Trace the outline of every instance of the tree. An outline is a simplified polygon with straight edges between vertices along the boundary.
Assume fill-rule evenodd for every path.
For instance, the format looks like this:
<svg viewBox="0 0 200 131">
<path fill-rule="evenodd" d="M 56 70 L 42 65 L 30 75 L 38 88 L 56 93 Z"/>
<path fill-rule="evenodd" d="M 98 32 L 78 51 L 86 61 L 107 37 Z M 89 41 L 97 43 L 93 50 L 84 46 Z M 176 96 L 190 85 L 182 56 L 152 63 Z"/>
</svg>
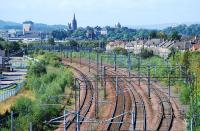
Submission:
<svg viewBox="0 0 200 131">
<path fill-rule="evenodd" d="M 60 40 L 62 40 L 69 36 L 70 32 L 68 32 L 64 30 L 56 30 L 52 31 L 52 34 L 53 38 Z"/>
<path fill-rule="evenodd" d="M 4 39 L 0 37 L 0 41 L 6 41 Z"/>
<path fill-rule="evenodd" d="M 79 45 L 77 41 L 71 40 L 70 42 L 69 40 L 69 45 L 73 47 L 78 47 L 78 45 Z"/>
<path fill-rule="evenodd" d="M 126 49 L 119 47 L 117 47 L 113 49 L 113 52 L 117 54 L 120 54 L 127 55 L 128 53 Z"/>
<path fill-rule="evenodd" d="M 41 75 L 46 73 L 46 68 L 44 64 L 42 63 L 33 63 L 30 67 L 28 71 L 28 74 L 32 75 L 30 74 L 32 74 L 36 76 L 41 76 Z"/>
<path fill-rule="evenodd" d="M 153 56 L 154 55 L 152 50 L 150 50 L 146 48 L 142 48 L 141 51 L 141 52 L 140 54 L 142 58 L 148 58 Z"/>
<path fill-rule="evenodd" d="M 180 36 L 177 31 L 174 31 L 171 35 L 171 39 L 174 40 L 179 40 L 179 42 L 181 38 L 181 34 Z"/>
<path fill-rule="evenodd" d="M 167 34 L 165 32 L 161 31 L 157 33 L 157 36 L 162 39 L 167 39 Z"/>
<path fill-rule="evenodd" d="M 183 56 L 183 58 L 182 62 L 186 69 L 187 72 L 190 66 L 190 62 L 189 58 L 190 56 L 190 52 L 188 51 L 186 51 Z"/>
<path fill-rule="evenodd" d="M 152 31 L 149 33 L 149 37 L 150 39 L 157 38 L 157 32 L 156 31 Z"/>
<path fill-rule="evenodd" d="M 56 45 L 55 44 L 54 38 L 49 38 L 48 40 L 48 44 L 52 45 Z"/>
</svg>

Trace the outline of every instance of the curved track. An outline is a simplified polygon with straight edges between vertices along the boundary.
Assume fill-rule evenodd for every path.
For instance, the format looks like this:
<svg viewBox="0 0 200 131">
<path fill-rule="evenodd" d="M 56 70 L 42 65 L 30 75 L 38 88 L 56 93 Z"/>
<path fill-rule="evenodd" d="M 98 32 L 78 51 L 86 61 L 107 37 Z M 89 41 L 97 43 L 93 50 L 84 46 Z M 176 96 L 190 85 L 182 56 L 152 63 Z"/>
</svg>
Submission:
<svg viewBox="0 0 200 131">
<path fill-rule="evenodd" d="M 81 116 L 84 116 L 82 117 L 80 117 L 80 121 L 84 121 L 84 118 L 86 116 L 90 109 L 91 108 L 94 97 L 93 86 L 92 84 L 88 79 L 87 75 L 84 74 L 79 70 L 78 69 L 71 66 L 67 65 L 68 66 L 74 70 L 79 73 L 82 78 L 83 82 L 82 80 L 82 85 L 80 86 L 80 90 L 83 90 L 84 94 L 83 96 L 85 97 L 81 100 L 80 109 L 78 109 L 80 113 Z M 72 129 L 76 128 L 74 123 L 77 117 L 75 116 L 70 120 L 68 120 L 68 122 L 66 126 L 66 128 L 70 130 L 70 129 L 74 130 Z M 82 122 L 79 123 L 82 124 Z"/>
<path fill-rule="evenodd" d="M 131 129 L 138 130 L 148 130 L 147 127 L 147 121 L 146 123 L 147 118 L 147 114 L 144 99 L 141 94 L 137 91 L 137 88 L 133 81 L 132 82 L 125 78 L 119 78 L 120 81 L 123 81 L 126 85 L 126 89 L 129 91 L 125 92 L 123 91 L 119 93 L 119 90 L 124 90 L 124 85 L 120 84 L 118 86 L 118 91 L 115 87 L 116 93 L 116 95 L 114 104 L 113 113 L 111 114 L 111 118 L 105 129 L 108 130 L 122 130 L 126 129 L 127 131 L 127 126 L 125 129 L 125 125 L 123 128 L 123 122 L 125 118 L 123 114 L 122 116 L 116 118 L 116 116 L 118 116 L 121 114 L 125 113 L 126 109 L 126 101 L 127 97 L 130 97 L 131 101 L 131 109 L 134 113 L 133 117 L 134 125 L 130 126 L 130 131 Z M 173 108 L 169 99 L 161 90 L 155 87 L 151 87 L 152 91 L 152 92 L 156 97 L 156 98 L 159 102 L 159 112 L 156 112 L 156 117 L 157 117 L 155 126 L 152 130 L 170 130 L 172 126 L 174 117 Z M 119 70 L 116 72 L 111 70 L 107 71 L 107 75 L 122 75 L 125 73 L 124 70 L 117 69 Z M 97 64 L 91 62 L 91 66 L 89 66 L 95 70 L 97 69 L 95 64 Z M 114 89 L 114 85 L 116 85 L 114 78 L 110 78 L 112 82 Z M 83 116 L 84 114 L 86 115 L 89 110 L 89 106 L 86 111 L 83 111 Z M 88 66 L 87 61 L 85 64 L 82 60 L 82 65 L 87 66 Z M 91 83 L 87 83 L 88 87 L 91 87 Z M 106 64 L 106 67 L 107 66 L 111 68 L 112 66 Z M 79 61 L 78 61 L 74 61 L 72 62 L 79 63 Z M 83 108 L 81 108 L 80 107 L 81 113 Z M 84 103 L 82 103 L 82 106 L 84 106 Z M 131 121 L 130 117 L 128 121 Z M 93 99 L 93 96 L 90 97 Z M 130 74 L 133 75 L 134 77 L 134 74 Z M 85 82 L 88 81 L 87 79 Z M 85 78 L 87 78 L 86 75 Z"/>
</svg>

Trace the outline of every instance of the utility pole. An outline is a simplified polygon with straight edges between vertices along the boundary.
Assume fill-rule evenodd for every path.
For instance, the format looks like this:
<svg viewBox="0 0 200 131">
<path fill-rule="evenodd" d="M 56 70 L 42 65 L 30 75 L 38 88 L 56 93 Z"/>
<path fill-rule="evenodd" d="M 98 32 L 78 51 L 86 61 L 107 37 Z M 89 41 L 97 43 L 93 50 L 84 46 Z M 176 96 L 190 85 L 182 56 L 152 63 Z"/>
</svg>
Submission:
<svg viewBox="0 0 200 131">
<path fill-rule="evenodd" d="M 80 107 L 80 82 L 79 85 L 79 89 L 78 87 L 79 93 L 78 97 L 79 95 L 79 103 L 78 101 L 79 105 L 79 108 L 77 112 L 77 131 L 80 131 L 80 110 L 81 112 Z M 86 88 L 87 90 L 87 87 Z"/>
<path fill-rule="evenodd" d="M 64 131 L 66 131 L 66 111 L 65 109 L 63 113 L 64 117 Z"/>
<path fill-rule="evenodd" d="M 30 122 L 29 127 L 30 125 L 29 130 L 30 131 L 32 131 L 32 122 Z"/>
<path fill-rule="evenodd" d="M 170 79 L 171 81 L 170 74 L 168 74 L 168 89 L 169 101 L 170 101 L 171 94 L 170 89 L 171 91 L 171 84 Z"/>
<path fill-rule="evenodd" d="M 97 62 L 96 60 L 97 65 L 97 69 L 96 82 L 96 103 L 95 101 L 96 105 L 96 111 L 95 116 L 97 120 L 98 116 L 98 87 L 99 73 L 99 54 L 97 51 L 97 57 L 96 55 Z"/>
<path fill-rule="evenodd" d="M 102 56 L 103 58 L 102 54 L 100 58 L 100 62 L 101 74 L 101 86 L 103 86 L 103 78 L 102 80 L 103 73 L 102 75 L 103 71 L 103 62 L 102 64 L 103 59 Z"/>
<path fill-rule="evenodd" d="M 132 110 L 131 115 L 131 119 L 132 131 L 134 131 L 134 112 Z"/>
<path fill-rule="evenodd" d="M 95 86 L 95 91 L 96 89 L 95 93 L 96 91 L 95 104 L 95 118 L 98 119 L 98 79 L 96 79 Z"/>
<path fill-rule="evenodd" d="M 72 64 L 72 51 L 71 49 L 70 54 L 71 60 L 70 58 Z"/>
<path fill-rule="evenodd" d="M 118 78 L 116 74 L 116 98 L 118 95 Z"/>
<path fill-rule="evenodd" d="M 157 68 L 155 64 L 154 66 L 154 76 L 155 78 L 157 74 L 156 70 L 157 72 Z M 155 80 L 156 82 L 156 77 Z"/>
<path fill-rule="evenodd" d="M 128 74 L 130 78 L 131 72 L 131 64 L 130 53 L 128 53 L 128 58 L 127 62 L 128 66 Z"/>
<path fill-rule="evenodd" d="M 89 72 L 90 72 L 91 60 L 91 52 L 89 50 Z"/>
<path fill-rule="evenodd" d="M 79 61 L 81 67 L 81 51 L 79 51 L 79 59 L 80 57 Z"/>
<path fill-rule="evenodd" d="M 151 83 L 150 76 L 151 78 L 150 73 L 150 65 L 148 65 L 148 95 L 149 99 L 151 96 L 150 95 L 150 90 L 151 92 L 150 87 Z"/>
<path fill-rule="evenodd" d="M 107 95 L 106 92 L 106 67 L 104 65 L 103 69 L 103 73 L 104 81 L 104 98 L 105 100 Z"/>
<path fill-rule="evenodd" d="M 139 77 L 138 82 L 139 87 L 140 85 L 140 70 L 141 60 L 141 56 L 138 55 L 138 75 Z"/>
<path fill-rule="evenodd" d="M 11 131 L 14 131 L 14 125 L 13 122 L 14 124 L 13 119 L 13 111 L 11 111 Z"/>
<path fill-rule="evenodd" d="M 116 72 L 116 63 L 117 65 L 116 60 L 116 51 L 114 54 L 114 69 Z"/>
<path fill-rule="evenodd" d="M 76 77 L 74 81 L 75 93 L 75 105 L 76 119 L 76 131 L 80 131 L 80 83 L 79 83 L 77 78 Z M 78 97 L 79 97 L 78 104 L 79 107 L 77 109 L 77 92 L 76 92 L 78 88 L 79 92 Z M 79 89 L 77 86 L 77 81 L 78 83 Z"/>
</svg>

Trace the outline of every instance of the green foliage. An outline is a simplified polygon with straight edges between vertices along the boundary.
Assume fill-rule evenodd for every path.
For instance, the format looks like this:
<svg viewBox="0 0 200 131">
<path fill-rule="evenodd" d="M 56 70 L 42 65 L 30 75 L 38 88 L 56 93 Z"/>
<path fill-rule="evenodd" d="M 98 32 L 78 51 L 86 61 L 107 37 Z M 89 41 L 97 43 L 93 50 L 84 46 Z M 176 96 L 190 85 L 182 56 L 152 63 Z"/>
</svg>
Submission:
<svg viewBox="0 0 200 131">
<path fill-rule="evenodd" d="M 17 125 L 16 129 L 23 130 L 27 130 L 29 126 L 29 122 L 33 123 L 34 130 L 49 130 L 49 127 L 43 124 L 43 122 L 59 115 L 62 109 L 62 105 L 54 106 L 48 106 L 44 104 L 56 104 L 64 102 L 64 98 L 55 97 L 62 94 L 64 94 L 66 86 L 68 88 L 72 86 L 73 82 L 73 73 L 68 69 L 60 65 L 58 67 L 54 67 L 50 61 L 55 59 L 56 55 L 51 53 L 45 53 L 39 57 L 44 58 L 42 57 L 47 58 L 47 59 L 46 64 L 41 62 L 36 63 L 32 63 L 28 71 L 27 85 L 29 89 L 33 90 L 36 96 L 36 100 L 32 101 L 30 99 L 22 97 L 22 98 L 17 99 L 16 103 L 15 104 L 12 108 L 13 111 L 19 113 L 19 115 L 15 120 L 15 124 Z M 67 99 L 65 100 L 69 101 L 71 100 Z M 48 57 L 52 57 L 53 55 L 53 58 L 49 58 Z"/>
<path fill-rule="evenodd" d="M 140 55 L 142 56 L 140 57 L 147 59 L 145 58 L 149 58 L 153 56 L 154 55 L 152 50 L 150 50 L 146 48 L 142 48 L 141 51 Z"/>
<path fill-rule="evenodd" d="M 180 99 L 183 104 L 188 104 L 190 99 L 190 92 L 187 87 L 183 86 L 182 87 L 180 95 Z"/>
<path fill-rule="evenodd" d="M 153 30 L 154 31 L 149 32 L 149 38 L 152 39 L 159 37 L 157 35 L 157 31 Z"/>
<path fill-rule="evenodd" d="M 32 64 L 29 68 L 28 73 L 29 75 L 33 75 L 38 77 L 41 76 L 41 75 L 46 73 L 46 68 L 44 64 L 40 62 L 36 63 L 32 63 Z"/>
<path fill-rule="evenodd" d="M 188 70 L 190 65 L 190 59 L 189 61 L 190 53 L 191 52 L 187 51 L 185 52 L 184 53 L 182 63 L 186 68 L 186 70 Z"/>
<path fill-rule="evenodd" d="M 4 41 L 0 40 L 0 49 L 5 50 L 7 54 L 8 51 L 11 52 L 17 51 L 21 48 L 22 44 L 18 42 L 12 42 Z"/>
<path fill-rule="evenodd" d="M 177 31 L 173 32 L 172 31 L 171 37 L 170 35 L 171 40 L 181 40 L 181 35 L 179 35 Z"/>
<path fill-rule="evenodd" d="M 31 108 L 33 103 L 30 99 L 23 97 L 22 97 L 18 99 L 14 105 L 11 110 L 15 112 L 19 112 L 21 116 L 22 115 L 27 115 L 27 114 L 32 112 L 32 108 Z"/>
<path fill-rule="evenodd" d="M 69 35 L 67 31 L 63 30 L 56 30 L 52 32 L 52 36 L 57 39 L 59 40 L 63 40 Z"/>
<path fill-rule="evenodd" d="M 54 45 L 55 43 L 54 38 L 49 38 L 47 43 L 51 45 Z"/>
<path fill-rule="evenodd" d="M 73 40 L 72 40 L 70 41 L 69 42 L 69 46 L 76 47 L 78 47 L 78 42 Z"/>
<path fill-rule="evenodd" d="M 0 37 L 0 41 L 6 41 L 4 39 Z"/>
<path fill-rule="evenodd" d="M 119 47 L 117 47 L 113 49 L 113 52 L 117 54 L 127 55 L 128 53 L 126 49 Z"/>
<path fill-rule="evenodd" d="M 41 50 L 37 50 L 39 51 L 34 52 L 33 56 L 34 56 L 38 59 L 43 63 L 46 65 L 50 65 L 55 67 L 59 67 L 61 65 L 60 62 L 61 64 L 61 59 L 57 54 L 50 52 L 45 52 Z"/>
</svg>

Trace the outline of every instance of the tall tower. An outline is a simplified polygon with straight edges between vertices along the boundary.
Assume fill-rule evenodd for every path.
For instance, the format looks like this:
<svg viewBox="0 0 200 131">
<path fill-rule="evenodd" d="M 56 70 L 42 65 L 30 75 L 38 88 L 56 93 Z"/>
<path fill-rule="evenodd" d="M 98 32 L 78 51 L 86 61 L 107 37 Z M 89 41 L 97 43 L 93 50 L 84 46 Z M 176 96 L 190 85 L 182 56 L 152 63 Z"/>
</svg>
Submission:
<svg viewBox="0 0 200 131">
<path fill-rule="evenodd" d="M 33 31 L 33 27 L 34 23 L 31 21 L 26 21 L 24 22 L 23 23 L 23 32 L 24 36 L 26 33 L 31 33 L 29 32 Z"/>
<path fill-rule="evenodd" d="M 75 13 L 74 16 L 74 17 L 72 21 L 72 29 L 73 31 L 77 29 L 77 22 L 75 17 Z"/>
</svg>

